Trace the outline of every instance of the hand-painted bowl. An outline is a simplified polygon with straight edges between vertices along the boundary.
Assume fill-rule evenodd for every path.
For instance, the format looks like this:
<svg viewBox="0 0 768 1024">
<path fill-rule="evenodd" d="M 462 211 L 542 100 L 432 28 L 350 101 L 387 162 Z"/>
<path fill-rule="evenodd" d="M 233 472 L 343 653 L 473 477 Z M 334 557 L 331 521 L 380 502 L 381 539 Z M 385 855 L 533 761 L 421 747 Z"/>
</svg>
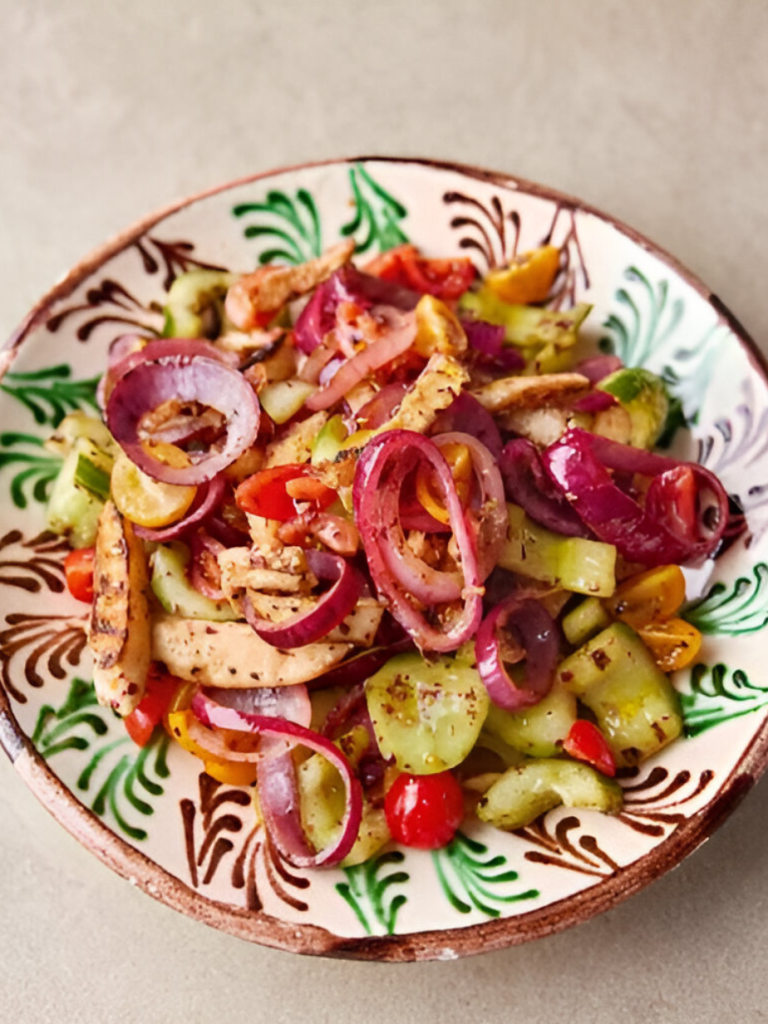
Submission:
<svg viewBox="0 0 768 1024">
<path fill-rule="evenodd" d="M 75 267 L 33 310 L 0 355 L 0 741 L 24 780 L 59 821 L 105 862 L 147 892 L 193 917 L 255 942 L 298 952 L 382 960 L 447 959 L 526 941 L 583 921 L 642 888 L 694 850 L 723 820 L 763 771 L 768 757 L 768 680 L 764 670 L 768 595 L 768 397 L 765 372 L 754 345 L 719 300 L 686 270 L 637 233 L 573 199 L 513 178 L 472 168 L 414 160 L 363 158 L 295 168 L 238 181 L 175 205 L 141 222 Z M 161 308 L 175 274 L 193 267 L 249 269 L 267 261 L 301 262 L 343 237 L 355 239 L 362 260 L 407 240 L 436 255 L 469 255 L 482 273 L 549 239 L 565 253 L 555 290 L 561 305 L 584 300 L 595 306 L 586 330 L 595 345 L 663 375 L 688 421 L 676 447 L 721 476 L 737 514 L 719 557 L 689 577 L 694 600 L 685 614 L 705 635 L 694 669 L 676 674 L 686 735 L 623 781 L 626 807 L 616 818 L 562 807 L 514 835 L 470 823 L 449 847 L 434 853 L 390 848 L 357 868 L 305 871 L 286 864 L 256 821 L 249 791 L 218 783 L 200 771 L 200 762 L 159 734 L 144 750 L 134 746 L 117 717 L 96 704 L 85 642 L 85 607 L 69 596 L 64 583 L 65 543 L 45 530 L 44 503 L 60 464 L 42 442 L 71 409 L 96 409 L 96 388 L 111 340 L 130 329 L 154 336 L 163 329 Z"/>
</svg>

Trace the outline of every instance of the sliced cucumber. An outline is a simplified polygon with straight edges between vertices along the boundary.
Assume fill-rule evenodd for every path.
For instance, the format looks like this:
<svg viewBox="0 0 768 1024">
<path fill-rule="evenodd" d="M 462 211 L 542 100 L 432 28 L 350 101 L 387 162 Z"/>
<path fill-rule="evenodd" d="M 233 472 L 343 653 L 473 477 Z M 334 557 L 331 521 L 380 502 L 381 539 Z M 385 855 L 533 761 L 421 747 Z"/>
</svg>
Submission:
<svg viewBox="0 0 768 1024">
<path fill-rule="evenodd" d="M 488 790 L 478 803 L 477 812 L 480 819 L 498 828 L 510 831 L 524 827 L 546 812 L 562 804 L 568 807 L 589 809 L 614 814 L 619 812 L 623 805 L 622 789 L 615 781 L 606 777 L 587 765 L 573 761 L 550 759 L 536 759 L 509 769 Z"/>
<path fill-rule="evenodd" d="M 108 481 L 113 459 L 85 436 L 75 438 L 52 488 L 46 512 L 46 521 L 49 529 L 66 537 L 73 548 L 90 547 L 95 541 L 99 516 L 104 506 L 104 501 L 78 480 L 79 468 L 82 482 L 83 467 L 86 462 L 99 477 L 100 482 Z"/>
<path fill-rule="evenodd" d="M 637 367 L 620 369 L 599 382 L 597 388 L 613 395 L 629 415 L 629 445 L 649 449 L 655 445 L 665 425 L 669 409 L 669 399 L 666 387 L 662 379 L 648 370 Z"/>
<path fill-rule="evenodd" d="M 612 621 L 610 615 L 599 598 L 589 597 L 582 601 L 564 616 L 561 623 L 564 636 L 571 645 L 578 646 L 584 643 L 600 631 L 608 627 Z"/>
<path fill-rule="evenodd" d="M 416 774 L 432 774 L 452 768 L 461 763 L 475 744 L 488 711 L 489 699 L 478 673 L 470 664 L 445 656 L 428 663 L 419 653 L 408 653 L 391 658 L 365 685 L 368 708 L 379 747 L 385 758 L 393 757 L 399 770 Z"/>
<path fill-rule="evenodd" d="M 224 310 L 224 302 L 227 290 L 237 279 L 237 275 L 221 271 L 198 269 L 181 274 L 172 283 L 164 309 L 165 321 L 163 332 L 165 337 L 188 338 L 214 338 L 223 333 L 227 326 Z"/>
<path fill-rule="evenodd" d="M 562 685 L 578 696 L 579 700 L 592 711 L 609 745 L 618 766 L 633 766 L 647 759 L 680 735 L 682 728 L 679 697 L 667 676 L 659 669 L 651 653 L 634 630 L 624 623 L 615 622 L 563 661 L 558 668 L 557 675 Z"/>
<path fill-rule="evenodd" d="M 159 545 L 152 556 L 152 567 L 151 588 L 165 611 L 186 618 L 220 621 L 228 621 L 236 619 L 236 615 L 228 601 L 214 601 L 197 591 L 190 583 L 187 575 L 190 553 L 186 545 L 179 541 Z"/>
<path fill-rule="evenodd" d="M 556 682 L 549 694 L 533 707 L 512 713 L 491 705 L 484 726 L 485 731 L 498 737 L 511 747 L 527 755 L 537 757 L 552 757 L 562 752 L 562 745 L 577 717 L 577 704 L 575 696 L 560 684 Z"/>
<path fill-rule="evenodd" d="M 509 522 L 510 526 L 507 542 L 500 555 L 499 562 L 502 568 L 574 592 L 603 597 L 610 596 L 616 588 L 615 572 L 616 550 L 613 545 L 581 538 L 562 536 L 541 526 L 528 517 L 520 506 L 508 504 Z"/>
</svg>

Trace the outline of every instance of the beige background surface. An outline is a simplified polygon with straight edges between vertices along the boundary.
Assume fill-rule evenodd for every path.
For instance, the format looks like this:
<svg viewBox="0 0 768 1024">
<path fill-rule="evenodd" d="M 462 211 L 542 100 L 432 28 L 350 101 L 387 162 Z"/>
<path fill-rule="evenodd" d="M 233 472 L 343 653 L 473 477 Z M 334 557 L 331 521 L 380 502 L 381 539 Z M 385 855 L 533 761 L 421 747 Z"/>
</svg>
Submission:
<svg viewBox="0 0 768 1024">
<path fill-rule="evenodd" d="M 92 0 L 0 0 L 0 335 L 7 336 L 31 305 L 69 265 L 129 222 L 176 197 L 234 177 L 301 160 L 368 152 L 453 158 L 515 173 L 582 197 L 627 221 L 673 252 L 716 291 L 768 352 L 768 313 L 765 280 L 768 258 L 768 7 L 759 0 L 683 0 L 532 2 L 445 0 L 259 2 L 255 0 L 134 0 L 125 6 Z M 403 1022 L 665 1022 L 768 1019 L 765 951 L 768 941 L 768 782 L 762 782 L 716 836 L 681 867 L 629 902 L 576 930 L 521 948 L 454 963 L 391 966 L 308 960 L 247 945 L 184 919 L 112 875 L 53 822 L 0 759 L 0 1018 L 3 1022 L 266 1021 Z"/>
</svg>

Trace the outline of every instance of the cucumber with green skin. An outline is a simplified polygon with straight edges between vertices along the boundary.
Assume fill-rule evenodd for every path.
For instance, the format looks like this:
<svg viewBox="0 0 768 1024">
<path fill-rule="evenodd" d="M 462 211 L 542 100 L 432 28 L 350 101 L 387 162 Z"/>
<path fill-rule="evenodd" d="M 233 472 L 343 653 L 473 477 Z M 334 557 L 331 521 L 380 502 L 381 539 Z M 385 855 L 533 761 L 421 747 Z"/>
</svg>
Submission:
<svg viewBox="0 0 768 1024">
<path fill-rule="evenodd" d="M 433 774 L 456 767 L 466 758 L 478 738 L 489 709 L 488 694 L 475 667 L 460 657 L 441 656 L 428 662 L 418 653 L 396 655 L 365 683 L 367 706 L 380 750 L 385 759 L 393 758 L 400 771 L 416 774 Z"/>
<path fill-rule="evenodd" d="M 669 410 L 669 399 L 666 387 L 662 379 L 652 372 L 640 367 L 631 367 L 618 370 L 606 377 L 597 384 L 597 388 L 614 396 L 630 416 L 629 444 L 635 447 L 650 449 L 654 447 L 665 425 Z"/>
<path fill-rule="evenodd" d="M 585 764 L 574 761 L 540 758 L 508 769 L 487 791 L 478 803 L 477 814 L 481 820 L 506 831 L 512 831 L 524 827 L 546 812 L 562 804 L 568 807 L 596 810 L 611 814 L 619 813 L 623 805 L 623 794 L 619 784 Z"/>
<path fill-rule="evenodd" d="M 55 533 L 66 536 L 72 548 L 91 547 L 95 542 L 99 517 L 105 502 L 91 490 L 78 482 L 78 473 L 87 463 L 103 483 L 107 480 L 113 464 L 113 458 L 85 436 L 77 436 L 73 441 L 51 490 L 46 512 L 46 522 L 49 529 Z"/>
<path fill-rule="evenodd" d="M 616 585 L 615 574 L 616 550 L 613 545 L 576 537 L 566 537 L 544 528 L 530 518 L 519 506 L 508 504 L 509 528 L 507 541 L 499 556 L 499 565 L 504 569 L 575 592 L 603 597 L 612 596 Z"/>
<path fill-rule="evenodd" d="M 575 696 L 560 684 L 555 684 L 547 695 L 534 706 L 515 712 L 505 711 L 492 704 L 484 724 L 485 731 L 500 738 L 503 742 L 521 753 L 535 757 L 551 757 L 561 752 L 563 743 L 577 717 L 577 704 Z"/>
<path fill-rule="evenodd" d="M 222 271 L 199 269 L 180 274 L 173 282 L 169 290 L 166 304 L 163 308 L 165 319 L 163 337 L 186 338 L 214 338 L 225 332 L 227 326 L 224 306 L 227 290 L 237 279 L 237 275 Z"/>
<path fill-rule="evenodd" d="M 600 599 L 595 597 L 588 597 L 563 616 L 561 623 L 563 633 L 568 642 L 577 647 L 590 639 L 598 632 L 608 627 L 611 622 L 611 617 Z"/>
<path fill-rule="evenodd" d="M 614 622 L 558 665 L 556 678 L 592 711 L 618 766 L 634 766 L 655 754 L 681 734 L 683 727 L 679 698 L 669 679 L 658 667 L 651 653 L 634 630 L 622 622 Z"/>
<path fill-rule="evenodd" d="M 188 580 L 187 569 L 190 558 L 190 551 L 181 541 L 158 545 L 152 557 L 151 589 L 166 612 L 186 618 L 216 621 L 231 621 L 237 618 L 228 600 L 214 601 L 197 591 Z"/>
</svg>

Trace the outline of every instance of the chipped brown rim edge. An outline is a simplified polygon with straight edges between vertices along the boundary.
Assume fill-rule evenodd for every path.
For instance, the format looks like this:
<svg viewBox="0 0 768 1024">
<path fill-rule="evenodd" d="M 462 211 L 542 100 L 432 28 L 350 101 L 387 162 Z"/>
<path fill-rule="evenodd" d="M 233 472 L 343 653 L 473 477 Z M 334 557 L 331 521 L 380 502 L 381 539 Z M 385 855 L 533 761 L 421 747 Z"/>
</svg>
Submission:
<svg viewBox="0 0 768 1024">
<path fill-rule="evenodd" d="M 497 950 L 556 933 L 609 909 L 665 874 L 703 843 L 727 818 L 753 786 L 768 764 L 768 719 L 757 732 L 715 798 L 645 856 L 577 894 L 523 915 L 457 928 L 369 938 L 342 938 L 316 925 L 286 922 L 266 914 L 240 909 L 205 897 L 159 866 L 112 831 L 63 784 L 42 759 L 18 725 L 6 694 L 0 685 L 0 740 L 15 768 L 39 801 L 75 838 L 114 871 L 165 904 L 197 920 L 244 939 L 289 952 L 363 960 L 400 962 L 459 957 Z M 768 363 L 751 337 L 721 300 L 675 257 L 626 224 L 577 198 L 517 177 L 454 162 L 417 158 L 368 155 L 296 164 L 237 179 L 173 203 L 140 220 L 80 261 L 37 303 L 0 350 L 0 380 L 30 331 L 41 323 L 52 305 L 70 294 L 92 271 L 125 249 L 156 224 L 182 209 L 233 188 L 298 170 L 373 161 L 415 165 L 453 172 L 512 191 L 535 195 L 597 217 L 664 262 L 712 306 L 737 337 L 754 368 L 768 385 Z"/>
</svg>

